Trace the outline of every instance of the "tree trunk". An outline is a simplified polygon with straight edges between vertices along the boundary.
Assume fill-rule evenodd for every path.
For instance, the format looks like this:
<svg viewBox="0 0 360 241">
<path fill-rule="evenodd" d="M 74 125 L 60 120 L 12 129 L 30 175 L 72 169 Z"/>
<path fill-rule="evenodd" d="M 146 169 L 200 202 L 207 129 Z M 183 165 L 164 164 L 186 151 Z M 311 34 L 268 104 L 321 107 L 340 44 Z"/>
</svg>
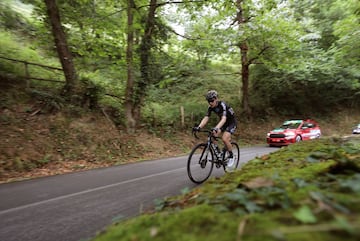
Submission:
<svg viewBox="0 0 360 241">
<path fill-rule="evenodd" d="M 146 94 L 147 87 L 150 83 L 149 66 L 149 62 L 150 54 L 152 46 L 152 40 L 153 32 L 155 24 L 155 15 L 157 7 L 157 0 L 150 0 L 150 5 L 145 27 L 144 36 L 142 37 L 142 41 L 140 45 L 140 70 L 141 74 L 140 81 L 137 82 L 137 85 L 135 98 L 134 115 L 136 122 L 140 121 L 141 114 L 141 110 Z"/>
<path fill-rule="evenodd" d="M 246 42 L 246 40 L 240 42 L 239 45 L 241 57 L 241 62 L 242 70 L 241 68 L 242 88 L 242 104 L 243 112 L 247 118 L 251 118 L 251 110 L 249 102 L 249 67 L 251 63 L 248 59 L 248 46 Z M 247 21 L 244 15 L 243 7 L 242 6 L 243 0 L 237 0 L 236 4 L 238 9 L 237 15 L 235 20 L 238 24 L 239 26 L 239 30 L 241 30 L 242 25 L 246 23 Z"/>
<path fill-rule="evenodd" d="M 127 12 L 128 18 L 127 49 L 126 53 L 127 69 L 127 81 L 125 97 L 125 110 L 126 124 L 127 132 L 132 133 L 135 131 L 136 121 L 133 113 L 133 109 L 135 105 L 133 96 L 135 95 L 134 86 L 134 81 L 133 58 L 133 44 L 134 40 L 133 17 L 133 12 L 135 9 L 135 4 L 133 0 L 128 0 L 128 7 Z"/>
<path fill-rule="evenodd" d="M 241 63 L 242 89 L 242 103 L 243 113 L 247 116 L 245 117 L 250 118 L 252 113 L 251 110 L 249 102 L 249 67 L 250 65 L 248 59 L 248 48 L 246 43 L 245 42 L 240 45 L 241 55 Z"/>
<path fill-rule="evenodd" d="M 128 75 L 127 82 L 125 102 L 125 110 L 127 129 L 128 132 L 133 132 L 140 121 L 141 111 L 146 93 L 147 86 L 150 82 L 149 65 L 150 52 L 152 47 L 152 35 L 155 24 L 155 14 L 157 6 L 157 0 L 150 0 L 150 5 L 145 28 L 144 35 L 140 44 L 139 50 L 140 56 L 140 71 L 141 75 L 139 80 L 135 81 L 133 65 L 133 48 L 134 40 L 133 19 L 133 15 L 132 11 L 136 8 L 134 0 L 128 0 L 128 25 L 127 48 L 127 71 Z"/>
<path fill-rule="evenodd" d="M 46 8 L 47 8 L 47 12 L 51 26 L 56 48 L 64 73 L 66 81 L 64 90 L 66 96 L 71 97 L 72 93 L 76 92 L 77 82 L 77 76 L 75 68 L 73 62 L 73 58 L 71 53 L 68 47 L 66 37 L 63 29 L 61 25 L 61 21 L 59 11 L 55 0 L 45 0 Z"/>
</svg>

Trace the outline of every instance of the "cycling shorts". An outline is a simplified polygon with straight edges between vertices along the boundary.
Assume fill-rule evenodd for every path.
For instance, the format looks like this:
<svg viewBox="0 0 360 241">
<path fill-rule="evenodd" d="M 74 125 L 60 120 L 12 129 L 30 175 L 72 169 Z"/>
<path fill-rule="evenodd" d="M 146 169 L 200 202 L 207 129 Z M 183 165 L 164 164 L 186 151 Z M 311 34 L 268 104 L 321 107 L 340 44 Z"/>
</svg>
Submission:
<svg viewBox="0 0 360 241">
<path fill-rule="evenodd" d="M 226 131 L 232 134 L 234 134 L 237 127 L 235 122 L 233 122 L 227 125 L 224 125 L 221 129 L 222 132 Z"/>
</svg>

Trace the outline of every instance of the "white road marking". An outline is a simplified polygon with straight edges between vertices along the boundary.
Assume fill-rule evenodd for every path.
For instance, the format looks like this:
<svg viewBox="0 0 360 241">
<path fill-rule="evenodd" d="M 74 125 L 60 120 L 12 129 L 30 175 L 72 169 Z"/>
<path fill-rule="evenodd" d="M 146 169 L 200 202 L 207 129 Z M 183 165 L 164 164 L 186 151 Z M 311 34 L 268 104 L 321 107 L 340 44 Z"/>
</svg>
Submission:
<svg viewBox="0 0 360 241">
<path fill-rule="evenodd" d="M 179 168 L 163 172 L 150 175 L 136 178 L 129 180 L 124 181 L 103 186 L 86 190 L 79 192 L 74 193 L 61 196 L 29 204 L 23 205 L 18 207 L 12 208 L 6 210 L 0 211 L 0 215 L 32 207 L 47 203 L 49 202 L 56 201 L 72 197 L 77 196 L 88 193 L 105 189 L 110 188 L 121 185 L 146 179 L 167 174 L 174 172 L 176 172 L 182 169 L 184 169 L 187 167 L 183 167 Z"/>
</svg>

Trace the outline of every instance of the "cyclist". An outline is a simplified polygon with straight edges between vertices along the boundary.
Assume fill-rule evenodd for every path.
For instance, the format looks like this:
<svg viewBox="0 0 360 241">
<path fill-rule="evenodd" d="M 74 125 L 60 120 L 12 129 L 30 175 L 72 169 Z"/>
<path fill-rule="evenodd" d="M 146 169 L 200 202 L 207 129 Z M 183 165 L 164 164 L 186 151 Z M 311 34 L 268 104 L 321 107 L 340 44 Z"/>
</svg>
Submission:
<svg viewBox="0 0 360 241">
<path fill-rule="evenodd" d="M 227 164 L 228 167 L 232 167 L 234 162 L 231 140 L 231 135 L 235 133 L 236 127 L 236 121 L 235 114 L 232 108 L 227 104 L 223 101 L 218 99 L 218 94 L 216 90 L 211 90 L 207 92 L 205 97 L 209 104 L 208 108 L 207 113 L 198 126 L 193 128 L 194 131 L 198 131 L 202 128 L 208 123 L 212 111 L 219 116 L 220 120 L 212 130 L 215 137 L 219 136 L 222 132 L 222 140 L 225 146 L 229 153 L 229 161 Z"/>
</svg>

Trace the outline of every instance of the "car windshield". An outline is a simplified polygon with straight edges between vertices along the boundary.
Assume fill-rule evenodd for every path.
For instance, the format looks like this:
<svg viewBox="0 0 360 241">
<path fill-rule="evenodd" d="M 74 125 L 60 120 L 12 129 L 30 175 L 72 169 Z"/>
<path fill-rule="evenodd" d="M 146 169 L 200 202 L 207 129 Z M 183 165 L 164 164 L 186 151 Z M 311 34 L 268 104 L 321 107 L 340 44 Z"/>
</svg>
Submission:
<svg viewBox="0 0 360 241">
<path fill-rule="evenodd" d="M 301 123 L 301 121 L 285 121 L 280 128 L 285 129 L 294 129 L 298 128 Z"/>
</svg>

